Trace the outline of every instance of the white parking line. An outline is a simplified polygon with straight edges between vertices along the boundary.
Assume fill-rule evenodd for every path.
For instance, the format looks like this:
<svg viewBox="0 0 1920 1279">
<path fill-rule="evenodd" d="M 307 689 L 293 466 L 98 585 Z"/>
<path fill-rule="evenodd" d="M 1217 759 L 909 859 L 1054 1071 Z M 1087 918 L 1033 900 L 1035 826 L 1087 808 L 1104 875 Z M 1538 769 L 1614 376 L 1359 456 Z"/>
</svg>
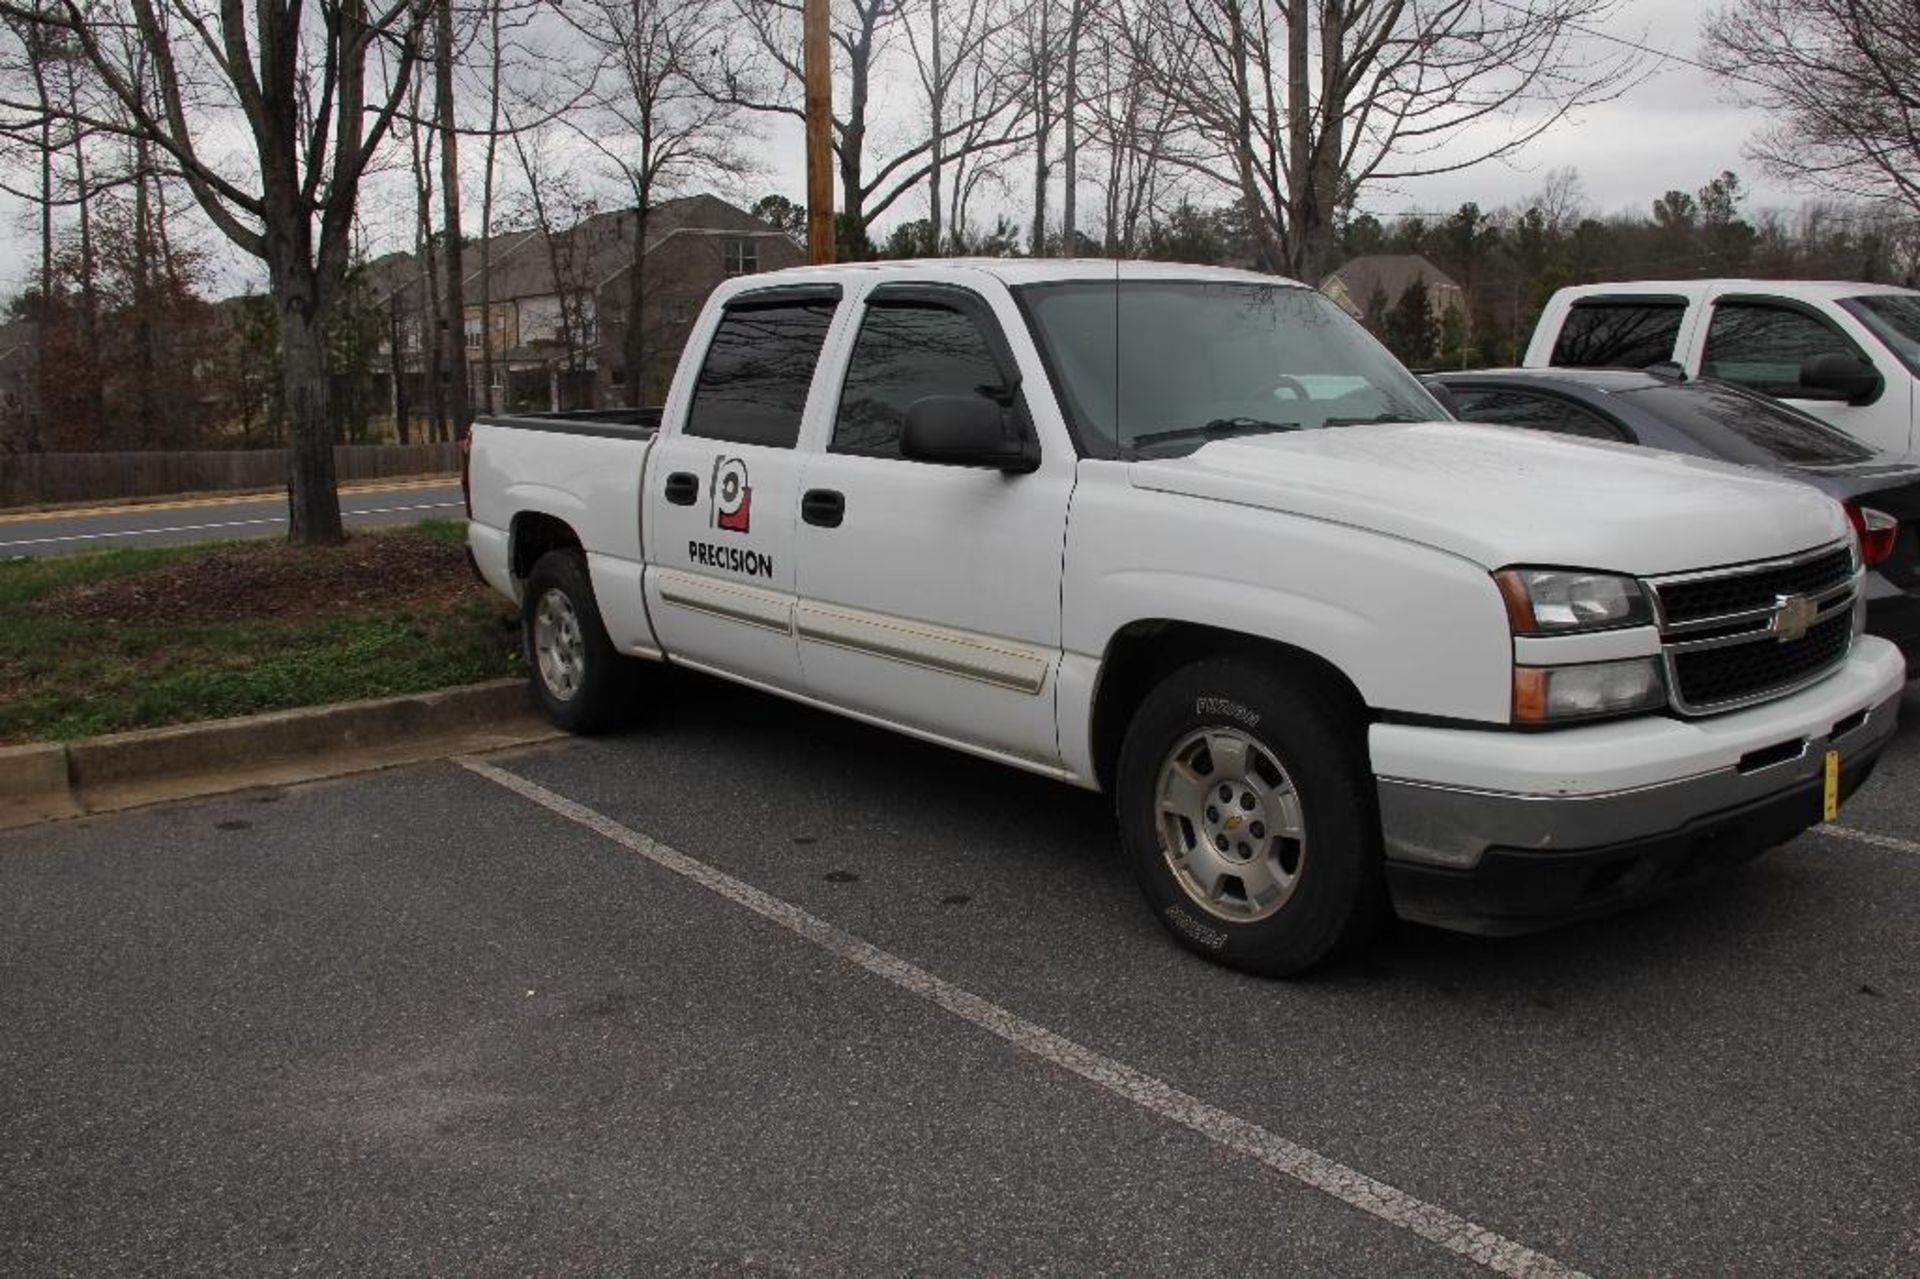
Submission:
<svg viewBox="0 0 1920 1279">
<path fill-rule="evenodd" d="M 783 927 L 827 951 L 1066 1071 L 1364 1212 L 1499 1273 L 1518 1276 L 1577 1276 L 1578 1272 L 1545 1255 L 1211 1105 L 1164 1082 L 1048 1030 L 835 927 L 796 906 L 662 844 L 562 795 L 480 760 L 463 759 L 465 768 Z"/>
<path fill-rule="evenodd" d="M 117 538 L 139 537 L 182 532 L 195 532 L 235 528 L 286 524 L 287 516 L 272 516 L 253 519 L 169 526 L 143 529 L 110 531 L 31 538 L 0 542 L 0 549 L 38 545 L 47 545 Z M 360 516 L 462 507 L 462 502 L 439 502 L 360 509 L 343 509 L 343 518 Z"/>
<path fill-rule="evenodd" d="M 1815 828 L 1818 833 L 1852 841 L 1920 856 L 1920 843 L 1895 837 L 1882 835 L 1831 824 L 1824 824 Z"/>
</svg>

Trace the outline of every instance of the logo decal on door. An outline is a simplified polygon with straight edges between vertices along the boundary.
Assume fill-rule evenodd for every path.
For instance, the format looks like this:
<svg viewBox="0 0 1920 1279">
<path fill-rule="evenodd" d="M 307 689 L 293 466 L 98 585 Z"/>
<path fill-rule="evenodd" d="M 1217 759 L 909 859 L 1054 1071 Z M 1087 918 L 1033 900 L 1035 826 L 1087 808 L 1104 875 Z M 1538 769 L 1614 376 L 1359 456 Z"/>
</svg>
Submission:
<svg viewBox="0 0 1920 1279">
<path fill-rule="evenodd" d="M 720 529 L 747 534 L 750 526 L 752 491 L 745 462 L 742 458 L 721 456 L 716 458 L 711 490 L 713 497 L 712 523 Z"/>
</svg>

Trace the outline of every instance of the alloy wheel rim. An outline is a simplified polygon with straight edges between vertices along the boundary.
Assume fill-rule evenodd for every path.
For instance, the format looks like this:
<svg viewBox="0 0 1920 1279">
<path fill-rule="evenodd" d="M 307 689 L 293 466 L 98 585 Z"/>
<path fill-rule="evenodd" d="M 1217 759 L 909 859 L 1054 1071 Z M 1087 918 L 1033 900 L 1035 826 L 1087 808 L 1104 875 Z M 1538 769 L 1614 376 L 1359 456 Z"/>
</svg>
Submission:
<svg viewBox="0 0 1920 1279">
<path fill-rule="evenodd" d="M 1279 760 L 1253 737 L 1233 727 L 1207 727 L 1184 736 L 1164 757 L 1155 788 L 1156 817 L 1163 854 L 1176 883 L 1193 903 L 1213 916 L 1235 923 L 1252 923 L 1270 916 L 1287 904 L 1299 882 L 1306 856 L 1304 817 L 1297 789 Z"/>
<path fill-rule="evenodd" d="M 569 701 L 577 694 L 585 677 L 586 653 L 578 617 L 570 598 L 560 588 L 549 588 L 536 605 L 534 624 L 534 643 L 536 662 L 543 685 L 558 700 Z"/>
</svg>

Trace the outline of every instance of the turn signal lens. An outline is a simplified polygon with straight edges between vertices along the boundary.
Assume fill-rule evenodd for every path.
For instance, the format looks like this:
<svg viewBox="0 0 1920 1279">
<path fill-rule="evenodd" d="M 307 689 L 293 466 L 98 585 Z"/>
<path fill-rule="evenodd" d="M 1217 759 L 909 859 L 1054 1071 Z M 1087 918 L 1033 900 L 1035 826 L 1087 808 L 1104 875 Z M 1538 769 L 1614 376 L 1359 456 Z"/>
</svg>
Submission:
<svg viewBox="0 0 1920 1279">
<path fill-rule="evenodd" d="M 1666 705 L 1667 695 L 1656 658 L 1650 657 L 1608 662 L 1548 667 L 1515 667 L 1511 715 L 1515 723 L 1538 724 L 1657 709 Z"/>
<path fill-rule="evenodd" d="M 1886 513 L 1850 501 L 1843 504 L 1858 537 L 1863 562 L 1869 567 L 1885 562 L 1891 556 L 1898 536 L 1899 524 L 1896 518 Z"/>
<path fill-rule="evenodd" d="M 1494 575 L 1504 600 L 1513 632 L 1520 635 L 1560 633 L 1649 624 L 1653 621 L 1651 603 L 1637 579 L 1618 575 L 1553 569 L 1506 569 Z"/>
</svg>

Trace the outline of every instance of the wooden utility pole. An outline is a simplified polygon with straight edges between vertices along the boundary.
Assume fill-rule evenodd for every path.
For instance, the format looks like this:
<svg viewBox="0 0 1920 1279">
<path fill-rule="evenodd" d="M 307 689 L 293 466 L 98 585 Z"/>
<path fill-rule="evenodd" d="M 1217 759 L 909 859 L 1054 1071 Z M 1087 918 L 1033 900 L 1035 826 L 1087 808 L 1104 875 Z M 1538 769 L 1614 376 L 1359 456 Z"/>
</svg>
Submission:
<svg viewBox="0 0 1920 1279">
<path fill-rule="evenodd" d="M 805 82 L 809 261 L 817 265 L 835 262 L 835 231 L 832 183 L 832 102 L 830 56 L 829 0 L 804 0 L 804 60 Z"/>
</svg>

